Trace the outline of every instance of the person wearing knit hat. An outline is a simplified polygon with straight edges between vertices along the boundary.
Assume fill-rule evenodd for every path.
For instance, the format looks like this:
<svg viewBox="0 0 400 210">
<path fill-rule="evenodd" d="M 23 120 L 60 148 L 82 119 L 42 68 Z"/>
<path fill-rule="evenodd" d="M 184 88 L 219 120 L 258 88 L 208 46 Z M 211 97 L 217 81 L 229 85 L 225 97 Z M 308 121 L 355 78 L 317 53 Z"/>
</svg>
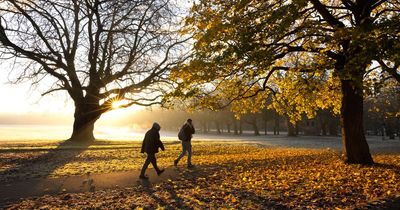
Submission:
<svg viewBox="0 0 400 210">
<path fill-rule="evenodd" d="M 139 178 L 142 179 L 148 179 L 148 178 L 145 174 L 145 172 L 147 168 L 150 163 L 152 164 L 157 173 L 157 175 L 161 175 L 164 171 L 164 169 L 159 169 L 157 165 L 157 162 L 155 154 L 158 153 L 160 147 L 163 152 L 165 150 L 164 146 L 160 139 L 159 130 L 160 132 L 161 126 L 156 122 L 154 122 L 151 129 L 146 132 L 144 139 L 142 144 L 141 153 L 146 153 L 147 157 L 141 170 L 141 172 Z"/>
</svg>

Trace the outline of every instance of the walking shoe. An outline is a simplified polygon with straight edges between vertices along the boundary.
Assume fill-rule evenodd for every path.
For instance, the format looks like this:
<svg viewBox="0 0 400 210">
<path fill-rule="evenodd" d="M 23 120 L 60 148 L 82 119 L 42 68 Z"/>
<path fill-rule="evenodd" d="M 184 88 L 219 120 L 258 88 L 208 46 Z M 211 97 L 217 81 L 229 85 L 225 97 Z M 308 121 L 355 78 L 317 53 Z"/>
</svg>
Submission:
<svg viewBox="0 0 400 210">
<path fill-rule="evenodd" d="M 144 175 L 140 175 L 139 177 L 140 179 L 144 179 L 147 180 L 148 178 L 148 177 Z"/>
<path fill-rule="evenodd" d="M 177 160 L 174 160 L 174 166 L 177 166 L 178 162 Z"/>
<path fill-rule="evenodd" d="M 158 171 L 157 174 L 159 177 L 165 170 L 166 169 L 162 169 Z"/>
</svg>

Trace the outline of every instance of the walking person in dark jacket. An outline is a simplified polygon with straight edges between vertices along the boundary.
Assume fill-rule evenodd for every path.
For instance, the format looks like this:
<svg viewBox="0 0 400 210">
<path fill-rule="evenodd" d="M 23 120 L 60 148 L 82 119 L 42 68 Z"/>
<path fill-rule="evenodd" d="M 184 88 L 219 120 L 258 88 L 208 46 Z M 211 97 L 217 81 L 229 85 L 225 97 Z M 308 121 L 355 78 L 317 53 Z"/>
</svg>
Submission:
<svg viewBox="0 0 400 210">
<path fill-rule="evenodd" d="M 191 141 L 192 137 L 195 132 L 195 130 L 191 119 L 188 119 L 184 125 L 182 127 L 178 135 L 180 140 L 182 140 L 182 151 L 175 161 L 174 162 L 174 166 L 178 166 L 177 165 L 180 160 L 185 154 L 186 152 L 188 153 L 187 166 L 189 168 L 193 167 L 192 163 L 191 162 L 192 152 L 192 148 Z M 181 137 L 181 133 L 183 132 L 183 134 Z"/>
<path fill-rule="evenodd" d="M 164 169 L 159 170 L 161 169 L 158 168 L 155 154 L 159 152 L 158 151 L 159 147 L 163 151 L 165 150 L 164 146 L 160 139 L 159 131 L 161 127 L 160 126 L 159 124 L 155 122 L 150 130 L 146 132 L 144 139 L 142 144 L 141 153 L 147 153 L 147 159 L 146 159 L 142 168 L 141 171 L 139 178 L 144 179 L 148 179 L 148 177 L 144 175 L 147 168 L 150 163 L 152 164 L 157 173 L 157 175 L 161 175 L 164 171 Z"/>
</svg>

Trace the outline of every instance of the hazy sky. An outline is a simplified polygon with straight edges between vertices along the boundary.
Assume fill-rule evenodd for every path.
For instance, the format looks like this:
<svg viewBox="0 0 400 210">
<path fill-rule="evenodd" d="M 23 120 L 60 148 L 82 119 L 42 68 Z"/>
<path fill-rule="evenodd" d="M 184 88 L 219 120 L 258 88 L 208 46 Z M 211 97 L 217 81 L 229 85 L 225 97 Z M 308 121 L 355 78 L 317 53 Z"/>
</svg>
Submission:
<svg viewBox="0 0 400 210">
<path fill-rule="evenodd" d="M 31 88 L 30 82 L 27 82 L 19 84 L 9 84 L 8 78 L 10 66 L 4 63 L 0 65 L 0 95 L 2 99 L 0 105 L 0 124 L 15 123 L 20 124 L 24 122 L 28 124 L 33 123 L 44 123 L 48 118 L 48 123 L 52 123 L 57 121 L 62 121 L 61 124 L 71 124 L 73 121 L 74 106 L 72 101 L 66 93 L 67 92 L 61 91 L 52 95 L 41 96 L 41 91 L 45 90 L 47 84 L 42 84 L 36 89 Z M 120 120 L 131 113 L 142 108 L 138 107 L 130 107 L 132 108 L 124 109 L 114 110 L 103 115 L 98 123 L 105 123 L 105 121 L 110 121 L 110 123 Z"/>
</svg>

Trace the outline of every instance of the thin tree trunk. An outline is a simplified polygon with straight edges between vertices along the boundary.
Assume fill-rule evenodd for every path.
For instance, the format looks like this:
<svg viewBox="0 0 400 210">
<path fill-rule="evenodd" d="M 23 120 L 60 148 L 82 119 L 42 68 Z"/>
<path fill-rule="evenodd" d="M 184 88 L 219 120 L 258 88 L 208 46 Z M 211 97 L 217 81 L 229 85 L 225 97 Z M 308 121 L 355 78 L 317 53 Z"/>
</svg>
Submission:
<svg viewBox="0 0 400 210">
<path fill-rule="evenodd" d="M 203 129 L 203 133 L 208 133 L 207 127 L 207 123 L 206 122 L 202 123 L 203 127 L 202 125 Z"/>
<path fill-rule="evenodd" d="M 216 121 L 215 123 L 216 125 L 217 133 L 220 134 L 221 134 L 221 131 L 219 122 Z"/>
<path fill-rule="evenodd" d="M 290 121 L 288 117 L 287 120 L 288 137 L 289 136 L 296 136 L 295 127 Z"/>
<path fill-rule="evenodd" d="M 268 125 L 267 121 L 267 117 L 265 114 L 264 125 L 264 134 L 267 135 L 268 134 L 268 130 L 267 125 Z"/>
<path fill-rule="evenodd" d="M 353 77 L 352 80 L 341 80 L 342 90 L 342 103 L 341 112 L 342 134 L 343 149 L 346 163 L 367 164 L 372 164 L 373 162 L 366 139 L 364 134 L 363 121 L 363 100 L 362 85 L 362 73 L 361 76 Z"/>
<path fill-rule="evenodd" d="M 238 135 L 239 134 L 238 131 L 237 120 L 234 120 L 233 123 L 234 129 L 233 127 L 234 131 L 234 135 Z"/>
<path fill-rule="evenodd" d="M 336 123 L 333 119 L 332 122 L 329 123 L 329 135 L 333 136 L 337 136 L 338 134 L 338 126 L 337 121 Z"/>
<path fill-rule="evenodd" d="M 254 133 L 255 136 L 259 136 L 260 135 L 258 127 L 256 122 L 254 122 L 253 124 L 252 122 Z"/>
<path fill-rule="evenodd" d="M 274 120 L 274 135 L 279 135 L 279 130 L 280 130 L 279 126 L 280 122 L 279 121 L 279 117 L 278 113 L 275 113 Z"/>
<path fill-rule="evenodd" d="M 254 132 L 255 137 L 256 136 L 259 136 L 260 135 L 259 130 L 257 123 L 257 118 L 255 114 L 253 114 L 253 116 L 251 118 L 251 124 L 253 128 Z"/>
<path fill-rule="evenodd" d="M 243 134 L 243 127 L 242 129 L 243 122 L 241 119 L 239 122 L 239 133 L 240 135 Z"/>
<path fill-rule="evenodd" d="M 326 123 L 322 121 L 321 123 L 322 135 L 323 136 L 327 136 L 327 124 Z"/>
</svg>

